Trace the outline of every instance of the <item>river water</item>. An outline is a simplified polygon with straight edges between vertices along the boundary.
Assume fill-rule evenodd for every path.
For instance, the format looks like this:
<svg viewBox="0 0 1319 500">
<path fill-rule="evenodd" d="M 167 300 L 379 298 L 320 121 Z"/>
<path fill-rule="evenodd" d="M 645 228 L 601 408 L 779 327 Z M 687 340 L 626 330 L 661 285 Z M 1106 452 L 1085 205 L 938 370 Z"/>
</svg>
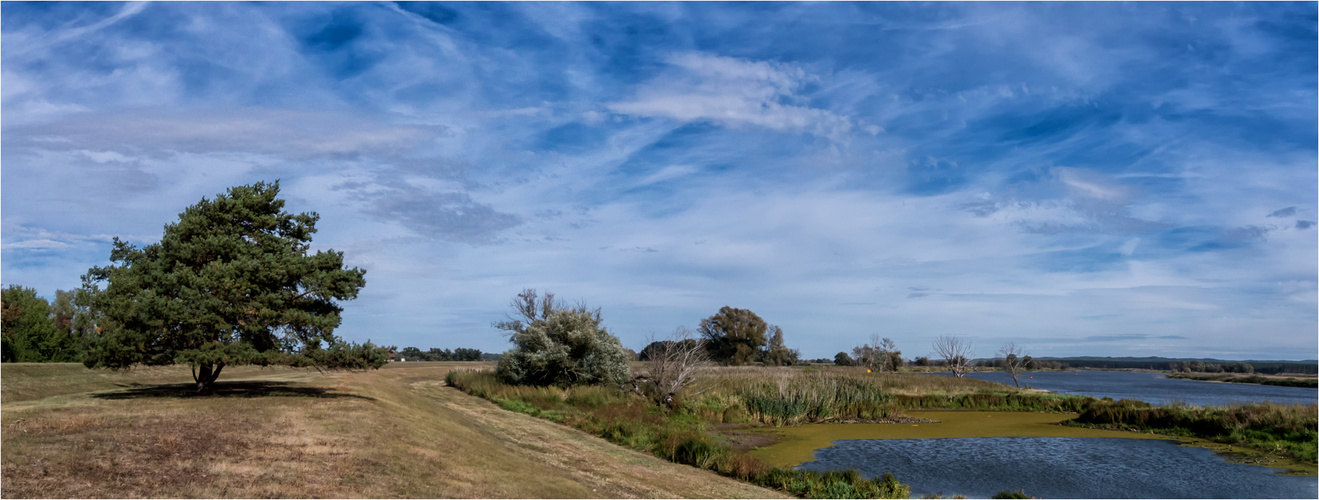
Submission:
<svg viewBox="0 0 1319 500">
<path fill-rule="evenodd" d="M 1229 463 L 1209 450 L 1179 445 L 1172 441 L 1110 438 L 977 437 L 973 438 L 860 440 L 837 440 L 833 446 L 815 451 L 815 461 L 802 464 L 800 468 L 823 471 L 855 468 L 868 478 L 891 472 L 899 481 L 911 486 L 913 497 L 935 494 L 986 498 L 1000 491 L 1021 490 L 1031 496 L 1043 498 L 1316 498 L 1319 494 L 1319 481 L 1314 477 L 1277 476 L 1278 469 Z"/>
<path fill-rule="evenodd" d="M 1319 389 L 1197 381 L 1165 378 L 1161 373 L 1102 371 L 1077 371 L 1055 372 L 1019 372 L 1021 385 L 1063 394 L 1081 394 L 1099 398 L 1130 399 L 1142 401 L 1157 405 L 1166 405 L 1178 402 L 1199 406 L 1217 406 L 1245 402 L 1262 402 L 1314 404 L 1319 398 Z M 967 374 L 967 377 L 1013 385 L 1011 377 L 1007 372 L 975 372 Z"/>
</svg>

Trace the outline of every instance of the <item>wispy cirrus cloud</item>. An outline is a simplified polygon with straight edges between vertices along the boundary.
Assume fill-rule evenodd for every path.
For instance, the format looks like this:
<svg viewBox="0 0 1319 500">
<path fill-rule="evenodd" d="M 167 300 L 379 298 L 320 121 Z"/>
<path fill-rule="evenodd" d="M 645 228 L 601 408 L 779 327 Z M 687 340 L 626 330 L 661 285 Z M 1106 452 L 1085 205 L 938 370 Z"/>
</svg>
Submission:
<svg viewBox="0 0 1319 500">
<path fill-rule="evenodd" d="M 1313 6 L 1300 4 L 664 4 L 262 3 L 4 4 L 3 8 L 3 269 L 6 283 L 70 289 L 87 267 L 105 262 L 109 234 L 147 243 L 184 207 L 233 185 L 280 179 L 291 210 L 320 212 L 316 247 L 343 250 L 350 263 L 369 269 L 367 289 L 348 307 L 340 334 L 401 345 L 503 349 L 500 338 L 483 336 L 512 293 L 530 285 L 603 307 L 610 326 L 631 346 L 649 332 L 693 324 L 724 305 L 750 308 L 783 328 L 808 357 L 828 356 L 883 328 L 909 354 L 922 355 L 930 335 L 964 334 L 983 346 L 1012 339 L 1041 355 L 1193 355 L 1230 350 L 1242 331 L 1274 331 L 1241 356 L 1276 357 L 1315 348 L 1316 260 L 1316 41 Z"/>
<path fill-rule="evenodd" d="M 818 78 L 793 65 L 763 61 L 752 61 L 699 53 L 680 53 L 669 56 L 666 61 L 671 69 L 641 86 L 632 100 L 608 103 L 607 107 L 611 112 L 644 117 L 663 117 L 685 122 L 708 121 L 731 127 L 755 126 L 777 131 L 804 132 L 838 139 L 853 128 L 852 120 L 823 109 L 811 107 L 808 98 L 800 92 L 808 84 L 817 82 Z"/>
</svg>

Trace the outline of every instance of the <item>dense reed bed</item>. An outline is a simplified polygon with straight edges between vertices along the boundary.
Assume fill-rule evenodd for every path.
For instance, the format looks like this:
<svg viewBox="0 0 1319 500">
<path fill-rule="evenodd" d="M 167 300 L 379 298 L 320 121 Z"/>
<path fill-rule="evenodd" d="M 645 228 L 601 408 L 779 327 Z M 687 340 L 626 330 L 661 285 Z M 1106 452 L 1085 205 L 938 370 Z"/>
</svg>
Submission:
<svg viewBox="0 0 1319 500">
<path fill-rule="evenodd" d="M 1021 390 L 982 380 L 901 373 L 869 373 L 855 369 L 802 369 L 722 367 L 706 371 L 704 386 L 695 388 L 681 403 L 704 419 L 723 422 L 752 422 L 774 426 L 835 421 L 892 421 L 905 419 L 902 409 L 956 409 L 1078 412 L 1093 398 L 1049 394 Z"/>
</svg>

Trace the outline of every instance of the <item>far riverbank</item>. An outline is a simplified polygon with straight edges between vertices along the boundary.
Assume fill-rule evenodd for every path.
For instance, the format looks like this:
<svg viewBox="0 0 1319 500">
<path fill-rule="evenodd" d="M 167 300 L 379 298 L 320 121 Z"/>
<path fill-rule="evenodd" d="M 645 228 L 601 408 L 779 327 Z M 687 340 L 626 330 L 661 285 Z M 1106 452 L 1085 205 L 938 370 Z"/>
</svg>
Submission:
<svg viewBox="0 0 1319 500">
<path fill-rule="evenodd" d="M 1287 387 L 1319 388 L 1319 377 L 1312 376 L 1306 377 L 1283 376 L 1277 375 L 1214 373 L 1167 373 L 1166 378 L 1216 382 L 1280 386 Z"/>
</svg>

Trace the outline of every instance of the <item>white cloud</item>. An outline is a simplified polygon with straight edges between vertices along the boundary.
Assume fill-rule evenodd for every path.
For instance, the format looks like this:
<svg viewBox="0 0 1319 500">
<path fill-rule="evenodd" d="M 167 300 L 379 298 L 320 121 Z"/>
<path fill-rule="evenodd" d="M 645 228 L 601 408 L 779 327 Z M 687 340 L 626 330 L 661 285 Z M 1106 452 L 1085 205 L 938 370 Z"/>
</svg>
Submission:
<svg viewBox="0 0 1319 500">
<path fill-rule="evenodd" d="M 730 127 L 753 126 L 779 131 L 814 134 L 839 139 L 853 128 L 852 120 L 823 109 L 810 107 L 799 93 L 802 86 L 815 78 L 799 68 L 788 64 L 752 61 L 697 53 L 674 54 L 667 60 L 674 70 L 640 87 L 634 100 L 607 104 L 611 112 L 650 117 L 666 117 L 686 122 L 706 120 Z"/>
<path fill-rule="evenodd" d="M 181 112 L 157 112 L 141 110 L 78 114 L 43 124 L 12 128 L 6 131 L 6 147 L 55 150 L 76 148 L 98 162 L 124 159 L 113 155 L 146 153 L 156 155 L 168 152 L 205 154 L 234 152 L 268 154 L 294 159 L 371 154 L 392 154 L 418 146 L 425 140 L 440 137 L 447 133 L 445 126 L 394 124 L 359 114 L 249 108 L 237 109 Z"/>
<path fill-rule="evenodd" d="M 30 39 L 23 40 L 16 48 L 6 51 L 6 57 L 20 57 L 31 51 L 43 49 L 63 42 L 80 38 L 115 24 L 125 19 L 135 16 L 148 6 L 149 2 L 129 2 L 118 12 L 114 15 L 91 24 L 55 30 Z M 15 46 L 6 39 L 6 45 Z"/>
<path fill-rule="evenodd" d="M 3 246 L 7 249 L 29 249 L 36 250 L 69 248 L 67 247 L 71 246 L 65 243 L 48 239 L 37 239 L 33 240 L 27 240 L 14 243 L 8 243 Z"/>
<path fill-rule="evenodd" d="M 1069 187 L 1073 194 L 1114 203 L 1122 203 L 1130 197 L 1130 190 L 1111 180 L 1095 172 L 1081 169 L 1064 167 L 1055 167 L 1053 170 L 1063 184 Z"/>
<path fill-rule="evenodd" d="M 690 165 L 669 165 L 652 174 L 638 180 L 635 184 L 637 186 L 644 186 L 656 183 L 681 178 L 696 173 L 698 169 Z"/>
</svg>

